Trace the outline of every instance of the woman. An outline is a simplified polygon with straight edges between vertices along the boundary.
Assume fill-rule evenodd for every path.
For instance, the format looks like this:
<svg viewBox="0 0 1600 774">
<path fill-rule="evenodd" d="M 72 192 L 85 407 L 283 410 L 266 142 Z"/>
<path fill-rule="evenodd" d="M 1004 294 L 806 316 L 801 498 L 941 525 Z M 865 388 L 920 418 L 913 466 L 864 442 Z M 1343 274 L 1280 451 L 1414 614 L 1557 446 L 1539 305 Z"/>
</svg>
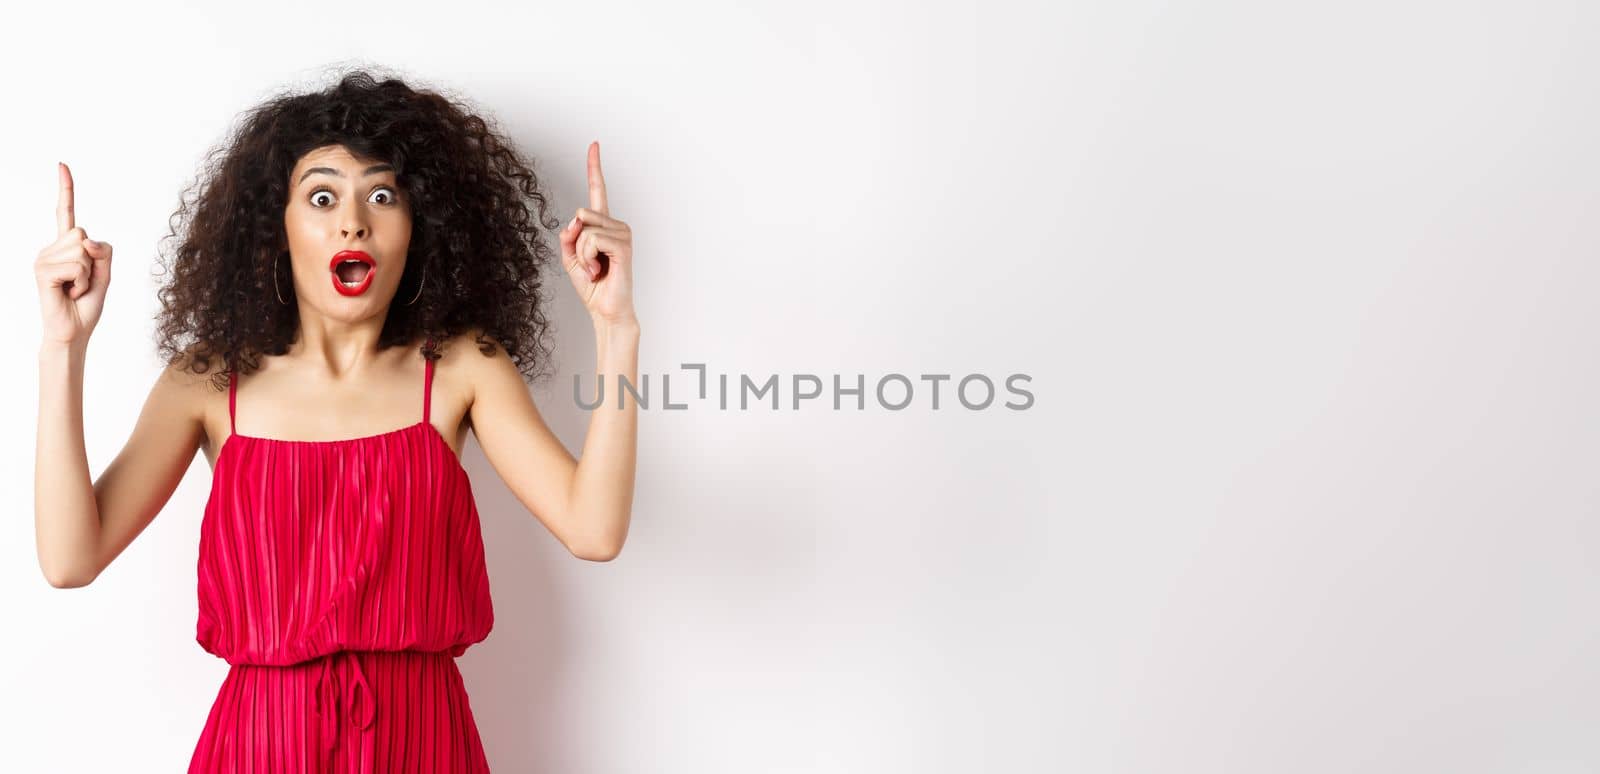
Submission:
<svg viewBox="0 0 1600 774">
<path fill-rule="evenodd" d="M 81 398 L 86 345 L 104 307 L 113 249 L 75 224 L 71 170 L 59 166 L 58 238 L 35 261 L 43 320 L 35 503 L 38 559 L 51 585 L 70 588 L 92 582 L 156 516 L 201 448 L 214 468 L 199 544 L 197 643 L 231 664 L 191 758 L 189 771 L 488 771 L 455 658 L 488 634 L 493 618 L 477 512 L 459 455 L 468 427 L 510 490 L 576 557 L 602 562 L 617 556 L 627 534 L 633 489 L 637 418 L 633 406 L 593 412 L 580 463 L 544 424 L 525 386 L 547 363 L 547 323 L 539 292 L 552 251 L 540 229 L 558 228 L 561 266 L 594 322 L 601 378 L 636 380 L 639 328 L 631 301 L 631 230 L 609 213 L 597 144 L 588 153 L 589 202 L 563 227 L 548 212 L 548 197 L 528 163 L 486 120 L 439 94 L 356 71 L 325 91 L 276 97 L 251 111 L 179 206 L 157 334 L 167 367 L 151 390 L 128 442 L 92 486 L 84 447 Z"/>
</svg>

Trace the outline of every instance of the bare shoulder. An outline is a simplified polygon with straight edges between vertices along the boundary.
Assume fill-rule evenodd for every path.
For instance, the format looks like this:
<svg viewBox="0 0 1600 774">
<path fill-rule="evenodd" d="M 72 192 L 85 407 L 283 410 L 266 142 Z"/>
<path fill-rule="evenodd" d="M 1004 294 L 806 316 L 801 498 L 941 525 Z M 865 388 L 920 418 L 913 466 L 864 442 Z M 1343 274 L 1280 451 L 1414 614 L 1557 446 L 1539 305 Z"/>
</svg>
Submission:
<svg viewBox="0 0 1600 774">
<path fill-rule="evenodd" d="M 454 336 L 445 343 L 442 357 L 436 364 L 436 374 L 450 373 L 449 377 L 466 396 L 469 406 L 472 398 L 486 385 L 505 380 L 508 371 L 516 375 L 517 370 L 507 351 L 499 342 L 484 334 L 481 328 L 473 327 Z"/>
<path fill-rule="evenodd" d="M 219 356 L 202 357 L 192 348 L 185 351 L 179 359 L 166 365 L 158 377 L 151 393 L 151 402 L 158 404 L 160 415 L 171 419 L 181 419 L 191 428 L 199 429 L 203 438 L 219 442 L 225 437 L 227 429 L 227 383 L 226 366 Z M 207 443 L 207 457 L 211 456 L 215 443 Z"/>
<path fill-rule="evenodd" d="M 214 354 L 206 357 L 200 356 L 196 347 L 191 347 L 182 354 L 179 359 L 165 366 L 163 376 L 182 386 L 193 387 L 216 378 L 226 367 L 220 356 Z M 219 384 L 226 387 L 225 375 Z"/>
</svg>

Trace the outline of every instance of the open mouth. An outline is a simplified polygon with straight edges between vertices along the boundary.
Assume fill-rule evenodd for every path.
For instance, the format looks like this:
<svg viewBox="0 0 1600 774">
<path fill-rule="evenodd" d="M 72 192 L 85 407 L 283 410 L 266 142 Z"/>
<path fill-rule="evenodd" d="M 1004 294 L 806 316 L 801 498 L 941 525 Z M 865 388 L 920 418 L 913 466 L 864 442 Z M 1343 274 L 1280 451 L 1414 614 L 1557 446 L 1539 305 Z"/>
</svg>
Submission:
<svg viewBox="0 0 1600 774">
<path fill-rule="evenodd" d="M 347 260 L 340 263 L 336 270 L 341 283 L 348 287 L 355 287 L 364 279 L 370 270 L 370 264 L 354 260 Z"/>
<path fill-rule="evenodd" d="M 360 294 L 370 285 L 376 266 L 375 261 L 363 251 L 342 251 L 334 255 L 329 265 L 335 289 L 346 295 Z"/>
</svg>

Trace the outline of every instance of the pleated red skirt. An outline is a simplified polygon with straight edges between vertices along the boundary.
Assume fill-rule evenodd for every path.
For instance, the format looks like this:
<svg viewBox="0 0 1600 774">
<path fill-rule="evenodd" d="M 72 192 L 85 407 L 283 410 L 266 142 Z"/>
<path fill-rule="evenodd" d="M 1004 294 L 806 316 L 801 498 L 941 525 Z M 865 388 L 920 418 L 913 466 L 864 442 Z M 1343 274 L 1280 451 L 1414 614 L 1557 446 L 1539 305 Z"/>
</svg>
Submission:
<svg viewBox="0 0 1600 774">
<path fill-rule="evenodd" d="M 329 774 L 336 771 L 381 774 L 396 772 L 490 772 L 455 659 L 447 653 L 347 650 L 292 666 L 235 665 L 229 671 L 216 698 L 189 767 L 190 772 Z"/>
</svg>

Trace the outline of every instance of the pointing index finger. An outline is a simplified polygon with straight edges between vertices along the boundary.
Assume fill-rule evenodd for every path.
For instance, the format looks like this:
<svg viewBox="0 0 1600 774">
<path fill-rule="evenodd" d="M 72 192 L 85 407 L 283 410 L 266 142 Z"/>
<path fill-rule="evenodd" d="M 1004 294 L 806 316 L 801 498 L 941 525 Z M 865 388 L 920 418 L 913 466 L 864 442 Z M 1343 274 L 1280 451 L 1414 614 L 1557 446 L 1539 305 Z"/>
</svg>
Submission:
<svg viewBox="0 0 1600 774">
<path fill-rule="evenodd" d="M 58 201 L 57 210 L 58 236 L 62 235 L 74 228 L 74 198 L 73 181 L 69 168 L 63 163 L 58 162 Z"/>
<path fill-rule="evenodd" d="M 598 142 L 594 140 L 589 147 L 587 165 L 590 208 L 604 214 L 609 214 L 606 196 L 606 191 L 600 164 L 600 154 Z"/>
</svg>

